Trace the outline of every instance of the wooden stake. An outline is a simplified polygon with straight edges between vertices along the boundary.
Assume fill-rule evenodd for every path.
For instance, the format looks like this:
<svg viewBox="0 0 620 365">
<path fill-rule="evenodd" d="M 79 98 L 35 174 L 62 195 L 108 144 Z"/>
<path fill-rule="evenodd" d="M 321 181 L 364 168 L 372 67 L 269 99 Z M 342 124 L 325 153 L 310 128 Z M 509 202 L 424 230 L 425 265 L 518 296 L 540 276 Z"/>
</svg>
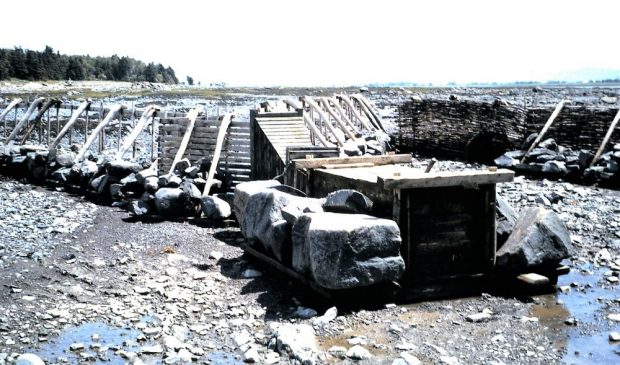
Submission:
<svg viewBox="0 0 620 365">
<path fill-rule="evenodd" d="M 188 112 L 186 116 L 189 120 L 189 122 L 178 150 L 173 160 L 171 167 L 170 166 L 169 174 L 172 174 L 176 165 L 181 159 L 185 153 L 185 151 L 190 139 L 194 128 L 195 122 L 199 114 L 203 107 L 198 107 L 193 109 Z"/>
<path fill-rule="evenodd" d="M 81 161 L 84 157 L 86 153 L 94 141 L 101 133 L 104 129 L 107 124 L 112 120 L 121 109 L 121 105 L 116 105 L 111 108 L 106 116 L 95 128 L 88 137 L 83 146 L 76 157 L 76 161 Z"/>
<path fill-rule="evenodd" d="M 564 106 L 568 100 L 561 100 L 557 105 L 555 109 L 552 114 L 535 140 L 529 148 L 523 157 L 520 163 L 523 163 L 528 154 L 535 148 L 542 139 Z"/>
<path fill-rule="evenodd" d="M 597 151 L 590 165 L 590 167 L 594 165 L 595 163 L 600 157 L 604 151 L 606 146 L 614 131 L 616 126 L 620 120 L 620 109 L 619 109 L 614 118 L 601 144 L 601 145 Z"/>
<path fill-rule="evenodd" d="M 47 116 L 46 120 L 47 124 L 47 131 L 46 135 L 47 143 L 46 143 L 49 147 L 50 141 L 51 121 L 50 117 L 50 109 L 47 110 Z"/>
<path fill-rule="evenodd" d="M 233 117 L 231 113 L 226 113 L 224 116 L 219 128 L 214 153 L 204 190 L 202 196 L 204 197 L 209 195 L 209 194 L 219 160 L 224 139 L 227 132 L 229 126 Z"/>
<path fill-rule="evenodd" d="M 129 135 L 125 140 L 122 146 L 118 152 L 115 159 L 119 160 L 123 158 L 124 155 L 130 147 L 135 146 L 135 142 L 140 133 L 144 128 L 152 117 L 154 120 L 154 115 L 158 110 L 158 106 L 151 105 L 146 107 L 142 114 L 140 119 L 132 130 Z"/>
<path fill-rule="evenodd" d="M 13 140 L 22 129 L 25 125 L 27 126 L 28 121 L 35 108 L 36 108 L 46 99 L 41 97 L 34 100 L 30 105 L 30 106 L 23 116 L 21 120 L 17 124 L 9 136 L 7 142 Z"/>
<path fill-rule="evenodd" d="M 7 123 L 6 118 L 6 117 L 13 108 L 15 108 L 15 112 L 14 117 L 15 121 L 17 118 L 17 106 L 22 100 L 21 98 L 17 98 L 13 100 L 12 100 L 10 104 L 6 107 L 0 115 L 0 121 L 3 121 L 4 125 L 3 133 L 3 137 L 6 138 Z"/>
<path fill-rule="evenodd" d="M 71 128 L 75 123 L 80 115 L 89 107 L 91 101 L 85 101 L 77 108 L 75 112 L 73 112 L 69 120 L 58 134 L 54 140 L 49 147 L 51 149 L 55 148 L 59 144 L 61 139 L 67 132 L 71 133 Z M 71 134 L 69 134 L 69 144 L 72 144 L 71 138 Z"/>
</svg>

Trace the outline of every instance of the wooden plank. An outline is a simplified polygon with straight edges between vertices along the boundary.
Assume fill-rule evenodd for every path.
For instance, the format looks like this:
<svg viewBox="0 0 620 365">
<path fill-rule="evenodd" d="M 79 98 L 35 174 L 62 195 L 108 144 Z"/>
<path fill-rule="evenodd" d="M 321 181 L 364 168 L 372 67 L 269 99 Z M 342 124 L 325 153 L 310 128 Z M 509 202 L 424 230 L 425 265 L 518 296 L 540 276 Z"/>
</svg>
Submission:
<svg viewBox="0 0 620 365">
<path fill-rule="evenodd" d="M 330 164 L 322 165 L 321 168 L 328 169 L 337 169 L 348 168 L 369 167 L 374 167 L 375 165 L 374 163 L 368 162 L 357 162 L 359 163 L 339 164 Z"/>
<path fill-rule="evenodd" d="M 397 154 L 395 155 L 365 156 L 343 157 L 322 158 L 310 159 L 303 159 L 293 160 L 296 168 L 307 168 L 305 169 L 319 168 L 324 165 L 329 164 L 345 164 L 365 162 L 369 162 L 378 165 L 382 165 L 404 163 L 411 163 L 411 155 L 407 154 Z"/>
<path fill-rule="evenodd" d="M 493 184 L 503 182 L 508 182 L 514 180 L 514 172 L 506 169 L 499 169 L 496 171 L 488 171 L 484 170 L 466 171 L 440 172 L 423 173 L 419 171 L 414 171 L 406 176 L 378 177 L 378 182 L 385 190 L 438 187 L 461 186 L 474 186 L 488 184 Z"/>
</svg>

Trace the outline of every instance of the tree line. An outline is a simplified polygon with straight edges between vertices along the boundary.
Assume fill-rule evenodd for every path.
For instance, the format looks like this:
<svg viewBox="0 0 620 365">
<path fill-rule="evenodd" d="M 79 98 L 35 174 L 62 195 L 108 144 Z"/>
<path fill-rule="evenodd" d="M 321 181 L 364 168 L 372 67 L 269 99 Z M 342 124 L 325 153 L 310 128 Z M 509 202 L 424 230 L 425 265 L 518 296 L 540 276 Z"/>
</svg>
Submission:
<svg viewBox="0 0 620 365">
<path fill-rule="evenodd" d="M 172 67 L 165 67 L 160 63 L 145 63 L 136 59 L 114 55 L 109 57 L 73 56 L 65 55 L 53 50 L 49 45 L 42 52 L 30 50 L 25 50 L 19 47 L 12 49 L 0 49 L 0 80 L 15 78 L 25 80 L 100 80 L 160 82 L 164 83 L 175 84 L 179 82 Z"/>
</svg>

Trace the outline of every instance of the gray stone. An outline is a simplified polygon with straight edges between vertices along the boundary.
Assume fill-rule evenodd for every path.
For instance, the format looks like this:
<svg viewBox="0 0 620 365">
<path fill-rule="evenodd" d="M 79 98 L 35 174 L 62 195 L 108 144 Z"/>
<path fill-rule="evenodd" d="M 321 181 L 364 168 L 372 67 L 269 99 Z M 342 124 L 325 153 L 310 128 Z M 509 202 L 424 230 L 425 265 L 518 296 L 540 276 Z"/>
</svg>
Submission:
<svg viewBox="0 0 620 365">
<path fill-rule="evenodd" d="M 64 167 L 54 171 L 52 174 L 52 178 L 58 181 L 62 182 L 66 182 L 70 180 L 73 173 L 73 170 L 69 167 Z"/>
<path fill-rule="evenodd" d="M 316 317 L 317 313 L 315 309 L 299 306 L 298 306 L 294 313 L 292 315 L 295 317 L 304 319 L 308 319 L 314 317 Z"/>
<path fill-rule="evenodd" d="M 185 159 L 181 159 L 175 166 L 174 169 L 174 173 L 178 175 L 181 175 L 185 170 L 191 166 L 191 162 L 186 158 L 183 158 Z"/>
<path fill-rule="evenodd" d="M 515 272 L 529 272 L 529 269 L 539 267 L 553 267 L 558 265 L 561 260 L 570 257 L 574 251 L 567 228 L 556 213 L 539 207 L 531 207 L 522 212 L 513 229 L 512 233 L 506 242 L 497 252 L 496 266 L 501 270 Z"/>
<path fill-rule="evenodd" d="M 148 169 L 144 169 L 138 172 L 135 176 L 138 183 L 144 184 L 147 177 L 154 177 L 158 176 L 156 170 L 149 168 Z"/>
<path fill-rule="evenodd" d="M 494 160 L 494 164 L 499 167 L 507 168 L 512 167 L 517 164 L 518 164 L 519 161 L 517 159 L 510 157 L 505 154 Z"/>
<path fill-rule="evenodd" d="M 405 265 L 399 251 L 401 242 L 400 232 L 397 224 L 393 221 L 360 214 L 310 213 L 300 216 L 293 229 L 293 246 L 292 265 L 294 270 L 313 279 L 320 286 L 330 289 L 343 289 L 366 286 L 378 283 L 398 280 L 404 272 Z"/>
<path fill-rule="evenodd" d="M 513 151 L 509 151 L 504 154 L 507 157 L 519 160 L 525 155 L 525 151 L 521 150 L 515 150 Z"/>
<path fill-rule="evenodd" d="M 89 178 L 99 171 L 99 167 L 96 163 L 92 161 L 86 160 L 87 161 L 82 161 L 79 166 L 81 176 L 88 178 Z"/>
<path fill-rule="evenodd" d="M 347 156 L 359 156 L 362 154 L 356 143 L 352 140 L 347 140 L 344 144 L 342 148 L 342 152 Z"/>
<path fill-rule="evenodd" d="M 542 171 L 545 173 L 558 175 L 562 175 L 567 173 L 567 171 L 566 167 L 564 163 L 559 161 L 548 161 L 543 164 Z"/>
<path fill-rule="evenodd" d="M 129 205 L 129 211 L 135 215 L 138 216 L 142 216 L 148 214 L 150 205 L 141 199 L 139 200 L 133 200 Z"/>
<path fill-rule="evenodd" d="M 368 350 L 363 347 L 359 345 L 355 345 L 348 350 L 345 356 L 354 360 L 363 360 L 368 359 L 372 357 L 372 355 Z"/>
<path fill-rule="evenodd" d="M 232 213 L 230 205 L 225 201 L 215 196 L 206 196 L 201 199 L 201 208 L 203 213 L 205 217 L 212 219 L 225 219 L 230 217 Z"/>
<path fill-rule="evenodd" d="M 110 187 L 110 197 L 113 199 L 123 199 L 124 197 L 124 195 L 122 191 L 123 187 L 123 185 L 121 184 L 111 184 Z"/>
<path fill-rule="evenodd" d="M 121 185 L 137 184 L 136 174 L 134 173 L 132 173 L 128 175 L 120 180 Z"/>
<path fill-rule="evenodd" d="M 191 201 L 188 195 L 178 188 L 160 188 L 155 194 L 155 206 L 158 213 L 165 216 L 186 216 L 192 214 L 192 208 L 194 205 Z"/>
<path fill-rule="evenodd" d="M 149 176 L 145 178 L 144 183 L 144 187 L 146 191 L 150 193 L 154 193 L 158 190 L 159 186 L 159 178 L 156 176 Z"/>
<path fill-rule="evenodd" d="M 325 313 L 321 316 L 314 319 L 313 324 L 314 326 L 321 327 L 329 323 L 335 319 L 336 319 L 338 313 L 337 308 L 338 307 L 332 307 L 328 309 L 327 309 Z"/>
<path fill-rule="evenodd" d="M 138 163 L 129 161 L 121 160 L 115 160 L 107 163 L 105 166 L 107 174 L 116 178 L 120 180 L 125 177 L 132 173 L 137 173 L 142 170 L 142 166 Z"/>
<path fill-rule="evenodd" d="M 265 251 L 270 252 L 280 261 L 290 257 L 291 243 L 291 225 L 287 223 L 282 214 L 282 208 L 286 206 L 295 206 L 300 210 L 322 211 L 321 200 L 291 195 L 274 189 L 268 188 L 256 191 L 247 198 L 244 211 L 236 214 L 242 234 L 255 246 L 260 243 Z M 237 200 L 238 186 L 235 195 L 235 201 L 237 204 Z"/>
<path fill-rule="evenodd" d="M 316 363 L 317 357 L 319 351 L 315 333 L 311 325 L 303 324 L 296 324 L 271 322 L 269 326 L 272 338 L 276 344 L 276 350 L 281 353 L 284 351 L 289 353 L 295 359 L 299 361 L 303 364 L 312 364 Z"/>
<path fill-rule="evenodd" d="M 34 354 L 30 353 L 27 353 L 20 355 L 16 360 L 14 364 L 17 365 L 45 365 L 44 361 L 38 356 Z"/>
<path fill-rule="evenodd" d="M 198 166 L 190 166 L 184 170 L 184 174 L 192 178 L 196 178 L 197 177 L 199 172 L 200 172 L 200 167 Z"/>
<path fill-rule="evenodd" d="M 517 214 L 507 201 L 502 198 L 498 195 L 496 195 L 496 223 L 497 245 L 498 248 L 502 246 L 506 241 L 512 232 L 515 223 L 517 219 Z"/>
<path fill-rule="evenodd" d="M 202 195 L 199 189 L 192 183 L 186 181 L 181 184 L 181 189 L 192 199 L 200 200 L 202 197 Z"/>
<path fill-rule="evenodd" d="M 183 181 L 182 180 L 179 176 L 175 175 L 171 175 L 168 179 L 167 183 L 165 186 L 165 187 L 172 188 L 177 188 L 181 186 Z"/>
<path fill-rule="evenodd" d="M 67 153 L 63 153 L 56 155 L 55 160 L 58 165 L 62 167 L 69 167 L 73 166 L 76 156 L 74 153 L 70 152 L 65 152 Z"/>
<path fill-rule="evenodd" d="M 580 150 L 578 156 L 578 162 L 579 166 L 583 169 L 587 168 L 590 164 L 594 156 L 593 155 L 590 151 L 586 150 Z"/>
<path fill-rule="evenodd" d="M 521 147 L 521 150 L 528 150 L 537 137 L 539 135 L 536 133 L 532 133 L 526 138 Z"/>
<path fill-rule="evenodd" d="M 401 354 L 400 352 L 400 358 L 403 359 L 405 365 L 421 365 L 423 364 L 422 361 L 417 358 L 417 357 L 406 352 L 402 352 Z"/>
<path fill-rule="evenodd" d="M 552 138 L 548 138 L 539 143 L 538 148 L 543 148 L 547 149 L 558 152 L 558 146 L 554 139 Z"/>
<path fill-rule="evenodd" d="M 243 217 L 242 213 L 246 210 L 245 209 L 247 202 L 251 195 L 253 195 L 272 186 L 282 185 L 278 181 L 274 180 L 261 180 L 255 181 L 246 182 L 238 184 L 235 188 L 235 192 L 233 204 L 233 208 L 236 216 L 239 221 L 239 225 L 242 226 L 243 224 Z"/>
<path fill-rule="evenodd" d="M 373 206 L 373 202 L 363 194 L 355 190 L 349 189 L 341 189 L 328 194 L 322 206 L 324 210 L 328 212 L 345 213 L 367 213 L 371 212 Z"/>
</svg>

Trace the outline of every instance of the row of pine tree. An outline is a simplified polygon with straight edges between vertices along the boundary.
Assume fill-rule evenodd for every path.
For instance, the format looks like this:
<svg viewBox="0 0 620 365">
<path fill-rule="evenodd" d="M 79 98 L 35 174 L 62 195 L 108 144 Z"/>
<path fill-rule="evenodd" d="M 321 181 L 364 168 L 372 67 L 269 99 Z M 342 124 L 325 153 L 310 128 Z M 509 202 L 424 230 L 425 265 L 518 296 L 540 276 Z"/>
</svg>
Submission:
<svg viewBox="0 0 620 365">
<path fill-rule="evenodd" d="M 75 56 L 62 55 L 54 50 L 48 45 L 43 52 L 26 50 L 19 47 L 12 49 L 0 49 L 0 81 L 12 78 L 37 81 L 42 80 L 99 80 L 159 82 L 173 84 L 177 84 L 178 80 L 173 69 L 159 64 L 152 63 L 146 64 L 144 62 L 127 57 L 119 57 L 115 55 L 108 57 Z"/>
</svg>

